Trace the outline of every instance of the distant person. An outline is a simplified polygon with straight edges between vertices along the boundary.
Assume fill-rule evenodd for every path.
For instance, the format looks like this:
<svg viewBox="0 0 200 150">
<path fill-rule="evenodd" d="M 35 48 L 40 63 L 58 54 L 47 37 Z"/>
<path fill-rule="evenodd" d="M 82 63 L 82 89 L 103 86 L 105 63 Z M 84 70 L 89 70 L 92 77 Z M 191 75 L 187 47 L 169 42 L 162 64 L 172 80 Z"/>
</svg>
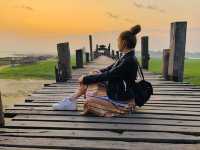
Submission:
<svg viewBox="0 0 200 150">
<path fill-rule="evenodd" d="M 137 41 L 136 35 L 141 31 L 141 25 L 136 25 L 129 30 L 121 33 L 118 38 L 118 45 L 119 51 L 123 53 L 123 56 L 119 58 L 116 62 L 109 66 L 103 69 L 97 70 L 92 72 L 86 76 L 81 76 L 79 79 L 80 86 L 75 94 L 53 105 L 54 110 L 77 110 L 76 101 L 81 95 L 86 95 L 86 101 L 84 105 L 84 109 L 83 114 L 93 113 L 98 116 L 103 116 L 108 117 L 115 116 L 127 113 L 134 110 L 137 103 L 134 98 L 134 94 L 133 90 L 135 81 L 137 77 L 137 71 L 138 67 L 137 64 L 137 60 L 135 56 L 135 49 Z M 89 84 L 89 88 L 96 86 L 96 92 L 87 92 L 88 86 Z"/>
</svg>

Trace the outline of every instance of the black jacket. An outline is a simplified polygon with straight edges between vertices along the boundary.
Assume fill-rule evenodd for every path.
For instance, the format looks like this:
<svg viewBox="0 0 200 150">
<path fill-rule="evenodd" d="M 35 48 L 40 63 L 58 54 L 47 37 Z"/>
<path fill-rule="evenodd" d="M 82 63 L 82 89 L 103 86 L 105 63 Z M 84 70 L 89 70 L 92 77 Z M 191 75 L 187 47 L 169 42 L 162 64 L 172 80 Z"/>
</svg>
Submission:
<svg viewBox="0 0 200 150">
<path fill-rule="evenodd" d="M 91 75 L 85 76 L 83 79 L 83 83 L 86 84 L 91 84 L 100 82 L 104 81 L 108 81 L 108 84 L 112 82 L 118 82 L 124 80 L 126 83 L 127 88 L 134 86 L 135 81 L 137 77 L 137 68 L 138 70 L 137 62 L 134 51 L 131 51 L 127 53 L 114 63 L 111 65 L 105 68 L 100 70 L 102 72 L 101 74 Z"/>
</svg>

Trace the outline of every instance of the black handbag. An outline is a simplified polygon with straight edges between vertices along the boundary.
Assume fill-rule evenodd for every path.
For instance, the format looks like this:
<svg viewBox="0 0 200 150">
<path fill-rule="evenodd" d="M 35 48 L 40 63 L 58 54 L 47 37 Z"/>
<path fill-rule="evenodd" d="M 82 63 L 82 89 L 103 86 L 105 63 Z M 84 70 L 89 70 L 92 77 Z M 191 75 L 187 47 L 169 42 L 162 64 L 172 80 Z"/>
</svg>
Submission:
<svg viewBox="0 0 200 150">
<path fill-rule="evenodd" d="M 153 89 L 152 84 L 144 79 L 144 77 L 142 69 L 139 63 L 137 62 L 139 61 L 136 61 L 138 66 L 138 72 L 140 76 L 140 77 L 142 80 L 138 82 L 135 83 L 134 89 L 135 97 L 135 101 L 137 106 L 142 107 L 150 98 L 152 94 L 153 96 Z"/>
</svg>

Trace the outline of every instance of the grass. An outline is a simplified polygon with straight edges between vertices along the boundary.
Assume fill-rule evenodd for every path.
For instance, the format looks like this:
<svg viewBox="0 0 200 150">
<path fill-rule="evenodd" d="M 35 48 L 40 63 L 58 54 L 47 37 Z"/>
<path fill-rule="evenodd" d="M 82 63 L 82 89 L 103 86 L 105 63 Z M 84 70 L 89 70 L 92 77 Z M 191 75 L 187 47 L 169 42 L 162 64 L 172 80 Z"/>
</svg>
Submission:
<svg viewBox="0 0 200 150">
<path fill-rule="evenodd" d="M 49 60 L 42 61 L 36 62 L 38 63 L 23 65 L 18 65 L 14 67 L 9 66 L 5 67 L 1 67 L 0 70 L 0 78 L 3 79 L 41 79 L 54 80 L 55 78 L 55 71 L 54 69 L 57 62 L 57 60 L 55 59 L 47 59 Z M 73 55 L 71 59 L 71 64 L 74 65 L 75 63 L 75 58 Z"/>
<path fill-rule="evenodd" d="M 200 85 L 200 68 L 199 70 L 200 63 L 200 59 L 187 59 L 185 60 L 184 75 L 184 81 L 187 82 L 197 85 Z M 149 70 L 155 73 L 161 73 L 162 69 L 162 61 L 161 59 L 151 58 L 149 68 Z"/>
<path fill-rule="evenodd" d="M 55 79 L 55 75 L 54 68 L 57 62 L 57 60 L 55 59 L 49 59 L 47 60 L 38 62 L 33 64 L 27 65 L 19 65 L 15 67 L 8 66 L 0 68 L 0 78 L 3 79 L 47 79 L 51 80 L 52 78 L 53 80 Z M 199 68 L 200 64 L 200 60 L 198 60 L 186 59 L 185 63 L 184 80 L 185 82 L 189 82 L 196 85 L 200 85 L 200 70 Z M 151 58 L 149 66 L 149 70 L 155 73 L 159 73 L 160 75 L 162 68 L 162 61 L 161 59 Z M 72 66 L 75 65 L 75 56 L 73 55 L 71 59 L 71 64 Z"/>
</svg>

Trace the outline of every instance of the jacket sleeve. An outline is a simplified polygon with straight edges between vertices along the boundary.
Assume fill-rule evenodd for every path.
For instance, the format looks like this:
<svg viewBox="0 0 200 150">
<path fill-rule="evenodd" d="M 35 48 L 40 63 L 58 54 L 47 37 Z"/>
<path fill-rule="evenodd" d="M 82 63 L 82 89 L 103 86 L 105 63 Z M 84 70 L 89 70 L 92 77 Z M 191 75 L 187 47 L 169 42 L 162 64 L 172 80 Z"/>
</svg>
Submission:
<svg viewBox="0 0 200 150">
<path fill-rule="evenodd" d="M 128 61 L 123 60 L 120 64 L 115 67 L 111 68 L 110 70 L 100 73 L 102 74 L 91 75 L 85 76 L 83 79 L 83 84 L 91 84 L 100 82 L 105 81 L 112 79 L 119 79 L 123 78 L 122 79 L 128 74 L 131 69 L 129 67 L 130 65 Z"/>
<path fill-rule="evenodd" d="M 100 69 L 100 73 L 101 71 L 102 73 L 109 70 L 113 67 L 114 63 L 112 65 L 105 67 L 107 68 Z"/>
</svg>

